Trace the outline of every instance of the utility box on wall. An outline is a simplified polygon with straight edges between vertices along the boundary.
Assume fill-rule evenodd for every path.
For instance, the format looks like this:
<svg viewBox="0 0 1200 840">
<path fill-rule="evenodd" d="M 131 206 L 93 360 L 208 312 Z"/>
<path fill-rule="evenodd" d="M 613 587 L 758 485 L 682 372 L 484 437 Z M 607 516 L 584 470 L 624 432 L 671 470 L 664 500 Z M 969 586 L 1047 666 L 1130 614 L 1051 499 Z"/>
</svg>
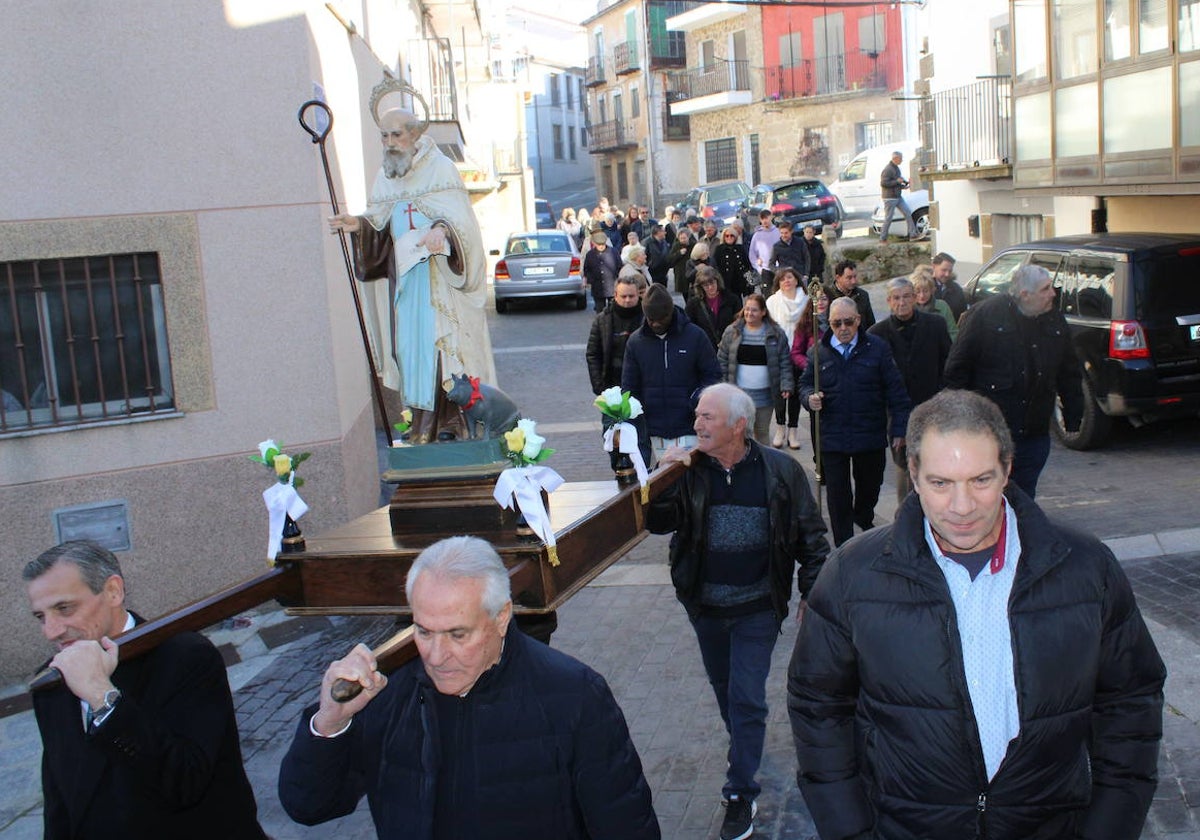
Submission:
<svg viewBox="0 0 1200 840">
<path fill-rule="evenodd" d="M 978 214 L 974 214 L 967 217 L 968 236 L 975 238 L 981 237 L 980 218 Z"/>
</svg>

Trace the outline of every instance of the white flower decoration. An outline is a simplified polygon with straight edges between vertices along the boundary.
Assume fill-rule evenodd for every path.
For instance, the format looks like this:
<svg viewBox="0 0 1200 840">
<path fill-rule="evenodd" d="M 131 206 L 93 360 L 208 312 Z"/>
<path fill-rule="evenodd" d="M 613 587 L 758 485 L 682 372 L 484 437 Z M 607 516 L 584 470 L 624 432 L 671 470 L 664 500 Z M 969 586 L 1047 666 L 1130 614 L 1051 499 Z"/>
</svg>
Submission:
<svg viewBox="0 0 1200 840">
<path fill-rule="evenodd" d="M 273 449 L 277 452 L 279 451 L 279 447 L 273 439 L 268 439 L 258 444 L 258 448 L 261 456 L 266 461 L 268 451 Z"/>
<path fill-rule="evenodd" d="M 609 407 L 614 408 L 621 406 L 623 398 L 620 386 L 612 386 L 602 392 L 600 396 Z"/>
<path fill-rule="evenodd" d="M 522 451 L 522 455 L 526 458 L 531 459 L 536 458 L 541 451 L 545 441 L 544 437 L 536 433 L 536 422 L 529 419 L 522 419 L 518 421 L 517 426 L 525 435 L 525 445 Z"/>
<path fill-rule="evenodd" d="M 643 408 L 641 402 L 635 397 L 631 396 L 629 401 L 630 407 L 630 420 L 635 419 L 643 414 Z"/>
</svg>

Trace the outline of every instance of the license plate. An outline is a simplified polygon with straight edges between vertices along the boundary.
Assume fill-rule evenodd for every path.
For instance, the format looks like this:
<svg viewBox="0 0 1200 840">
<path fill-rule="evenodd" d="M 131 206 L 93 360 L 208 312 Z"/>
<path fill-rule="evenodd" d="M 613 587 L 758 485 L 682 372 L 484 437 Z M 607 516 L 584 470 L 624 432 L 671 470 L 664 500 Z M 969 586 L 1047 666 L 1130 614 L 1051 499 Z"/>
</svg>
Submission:
<svg viewBox="0 0 1200 840">
<path fill-rule="evenodd" d="M 553 274 L 554 268 L 551 266 L 540 266 L 536 267 L 532 267 L 524 269 L 524 276 L 548 275 Z"/>
<path fill-rule="evenodd" d="M 1189 328 L 1189 336 L 1191 341 L 1200 341 L 1200 325 L 1191 325 Z"/>
</svg>

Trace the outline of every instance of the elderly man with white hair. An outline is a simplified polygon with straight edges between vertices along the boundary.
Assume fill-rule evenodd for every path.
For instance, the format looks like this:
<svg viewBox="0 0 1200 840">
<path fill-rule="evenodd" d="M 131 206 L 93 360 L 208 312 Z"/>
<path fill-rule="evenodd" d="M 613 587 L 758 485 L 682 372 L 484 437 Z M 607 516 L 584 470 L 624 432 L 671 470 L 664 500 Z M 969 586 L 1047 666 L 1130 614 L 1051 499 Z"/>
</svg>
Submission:
<svg viewBox="0 0 1200 840">
<path fill-rule="evenodd" d="M 1068 431 L 1078 430 L 1082 417 L 1081 367 L 1073 347 L 1067 321 L 1057 308 L 1053 280 L 1046 268 L 1029 264 L 1015 271 L 1007 295 L 995 295 L 967 311 L 943 372 L 944 387 L 971 390 L 986 396 L 1000 407 L 1013 437 L 1015 447 L 1011 478 L 1031 498 L 1035 497 L 1040 474 L 1048 458 L 1050 449 L 1049 429 L 1057 398 L 1061 398 L 1064 424 Z"/>
<path fill-rule="evenodd" d="M 419 657 L 384 677 L 371 651 L 361 644 L 326 669 L 319 703 L 306 709 L 280 771 L 280 801 L 293 820 L 312 826 L 352 813 L 366 794 L 379 838 L 486 838 L 500 840 L 535 837 L 655 840 L 661 836 L 647 784 L 624 718 L 604 679 L 589 667 L 513 629 L 509 575 L 492 545 L 474 537 L 451 537 L 426 548 L 414 562 L 405 581 Z M 331 687 L 338 678 L 361 684 L 363 692 L 343 704 L 332 699 Z"/>
</svg>

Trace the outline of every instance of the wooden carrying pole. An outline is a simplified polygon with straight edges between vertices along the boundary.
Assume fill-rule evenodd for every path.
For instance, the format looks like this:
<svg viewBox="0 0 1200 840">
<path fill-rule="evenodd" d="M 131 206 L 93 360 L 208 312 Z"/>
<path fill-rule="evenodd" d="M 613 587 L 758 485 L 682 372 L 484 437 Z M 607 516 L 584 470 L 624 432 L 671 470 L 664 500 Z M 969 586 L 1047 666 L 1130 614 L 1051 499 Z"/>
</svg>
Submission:
<svg viewBox="0 0 1200 840">
<path fill-rule="evenodd" d="M 813 280 L 808 287 L 808 291 L 813 304 L 812 309 L 812 321 L 811 328 L 814 339 L 813 350 L 813 381 L 814 393 L 820 393 L 819 373 L 820 369 L 819 355 L 821 343 L 819 329 L 819 320 L 816 303 L 816 299 L 819 294 L 823 294 L 823 288 L 818 280 Z M 824 478 L 823 472 L 820 437 L 821 411 L 811 412 L 813 420 L 813 436 L 814 456 L 817 478 L 815 490 L 815 494 L 818 507 L 818 515 L 823 515 L 822 494 L 821 490 Z"/>
</svg>

